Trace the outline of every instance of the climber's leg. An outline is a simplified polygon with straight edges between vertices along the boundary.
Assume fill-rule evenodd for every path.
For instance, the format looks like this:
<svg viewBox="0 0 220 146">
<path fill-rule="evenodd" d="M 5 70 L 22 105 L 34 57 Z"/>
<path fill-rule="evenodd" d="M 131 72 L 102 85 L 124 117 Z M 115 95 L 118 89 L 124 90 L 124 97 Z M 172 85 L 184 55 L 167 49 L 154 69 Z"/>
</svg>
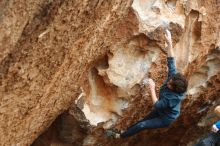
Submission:
<svg viewBox="0 0 220 146">
<path fill-rule="evenodd" d="M 159 117 L 159 113 L 155 110 L 152 110 L 148 115 L 141 120 L 140 119 L 137 123 L 147 120 Z M 134 125 L 135 125 L 135 124 L 134 123 Z"/>
<path fill-rule="evenodd" d="M 152 119 L 142 120 L 134 125 L 130 127 L 124 132 L 121 135 L 122 139 L 123 138 L 134 135 L 135 134 L 145 129 L 150 129 L 163 128 L 169 126 L 169 125 L 171 122 L 164 119 L 158 118 L 154 118 Z"/>
<path fill-rule="evenodd" d="M 153 119 L 159 117 L 159 115 L 157 111 L 156 110 L 152 110 L 145 118 L 137 122 L 138 123 L 148 120 Z M 109 137 L 117 137 L 115 135 L 119 134 L 120 136 L 120 132 L 115 132 L 118 130 L 110 129 L 108 130 L 106 130 L 106 135 Z M 133 125 L 129 127 L 132 127 L 136 125 L 136 123 Z"/>
</svg>

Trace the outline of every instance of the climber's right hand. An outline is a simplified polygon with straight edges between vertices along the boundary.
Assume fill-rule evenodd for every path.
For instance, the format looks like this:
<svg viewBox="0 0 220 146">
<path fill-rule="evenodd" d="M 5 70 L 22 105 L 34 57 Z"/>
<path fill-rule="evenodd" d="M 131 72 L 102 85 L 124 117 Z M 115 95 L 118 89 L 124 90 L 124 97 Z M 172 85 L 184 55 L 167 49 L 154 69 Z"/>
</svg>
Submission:
<svg viewBox="0 0 220 146">
<path fill-rule="evenodd" d="M 172 48 L 172 40 L 171 33 L 167 28 L 165 31 L 165 40 L 169 48 Z"/>
<path fill-rule="evenodd" d="M 171 32 L 167 29 L 165 31 L 165 40 L 166 42 L 165 47 L 167 47 L 167 56 L 170 57 L 174 57 L 174 53 L 173 49 L 172 42 Z"/>
</svg>

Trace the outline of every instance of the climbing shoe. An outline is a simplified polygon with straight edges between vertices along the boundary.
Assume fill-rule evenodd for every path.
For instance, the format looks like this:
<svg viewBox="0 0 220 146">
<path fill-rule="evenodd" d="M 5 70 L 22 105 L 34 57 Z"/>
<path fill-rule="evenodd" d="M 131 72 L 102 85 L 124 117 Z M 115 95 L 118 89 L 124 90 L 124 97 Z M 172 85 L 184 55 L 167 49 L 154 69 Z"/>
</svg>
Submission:
<svg viewBox="0 0 220 146">
<path fill-rule="evenodd" d="M 115 138 L 117 138 L 115 139 L 120 138 L 120 133 L 117 132 L 113 130 L 109 129 L 110 130 L 106 130 L 106 133 L 107 137 Z"/>
</svg>

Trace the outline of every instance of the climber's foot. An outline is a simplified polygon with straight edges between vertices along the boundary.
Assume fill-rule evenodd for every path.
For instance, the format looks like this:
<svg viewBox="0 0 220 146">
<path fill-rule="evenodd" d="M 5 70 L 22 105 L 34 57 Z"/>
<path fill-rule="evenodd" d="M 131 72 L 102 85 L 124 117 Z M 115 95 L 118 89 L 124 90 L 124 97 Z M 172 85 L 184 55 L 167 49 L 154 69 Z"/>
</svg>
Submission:
<svg viewBox="0 0 220 146">
<path fill-rule="evenodd" d="M 107 137 L 117 138 L 116 139 L 120 138 L 120 133 L 116 132 L 115 130 L 110 129 L 106 130 L 106 132 Z"/>
</svg>

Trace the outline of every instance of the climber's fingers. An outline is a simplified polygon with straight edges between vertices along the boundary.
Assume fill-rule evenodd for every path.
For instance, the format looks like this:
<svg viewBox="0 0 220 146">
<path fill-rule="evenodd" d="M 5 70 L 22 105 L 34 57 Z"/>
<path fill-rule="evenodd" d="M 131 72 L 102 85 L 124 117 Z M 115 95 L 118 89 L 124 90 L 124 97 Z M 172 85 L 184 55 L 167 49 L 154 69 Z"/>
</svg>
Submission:
<svg viewBox="0 0 220 146">
<path fill-rule="evenodd" d="M 172 45 L 172 40 L 170 31 L 167 29 L 165 31 L 165 40 L 168 45 Z"/>
<path fill-rule="evenodd" d="M 148 82 L 150 89 L 155 89 L 155 82 L 151 79 L 149 79 Z"/>
</svg>

